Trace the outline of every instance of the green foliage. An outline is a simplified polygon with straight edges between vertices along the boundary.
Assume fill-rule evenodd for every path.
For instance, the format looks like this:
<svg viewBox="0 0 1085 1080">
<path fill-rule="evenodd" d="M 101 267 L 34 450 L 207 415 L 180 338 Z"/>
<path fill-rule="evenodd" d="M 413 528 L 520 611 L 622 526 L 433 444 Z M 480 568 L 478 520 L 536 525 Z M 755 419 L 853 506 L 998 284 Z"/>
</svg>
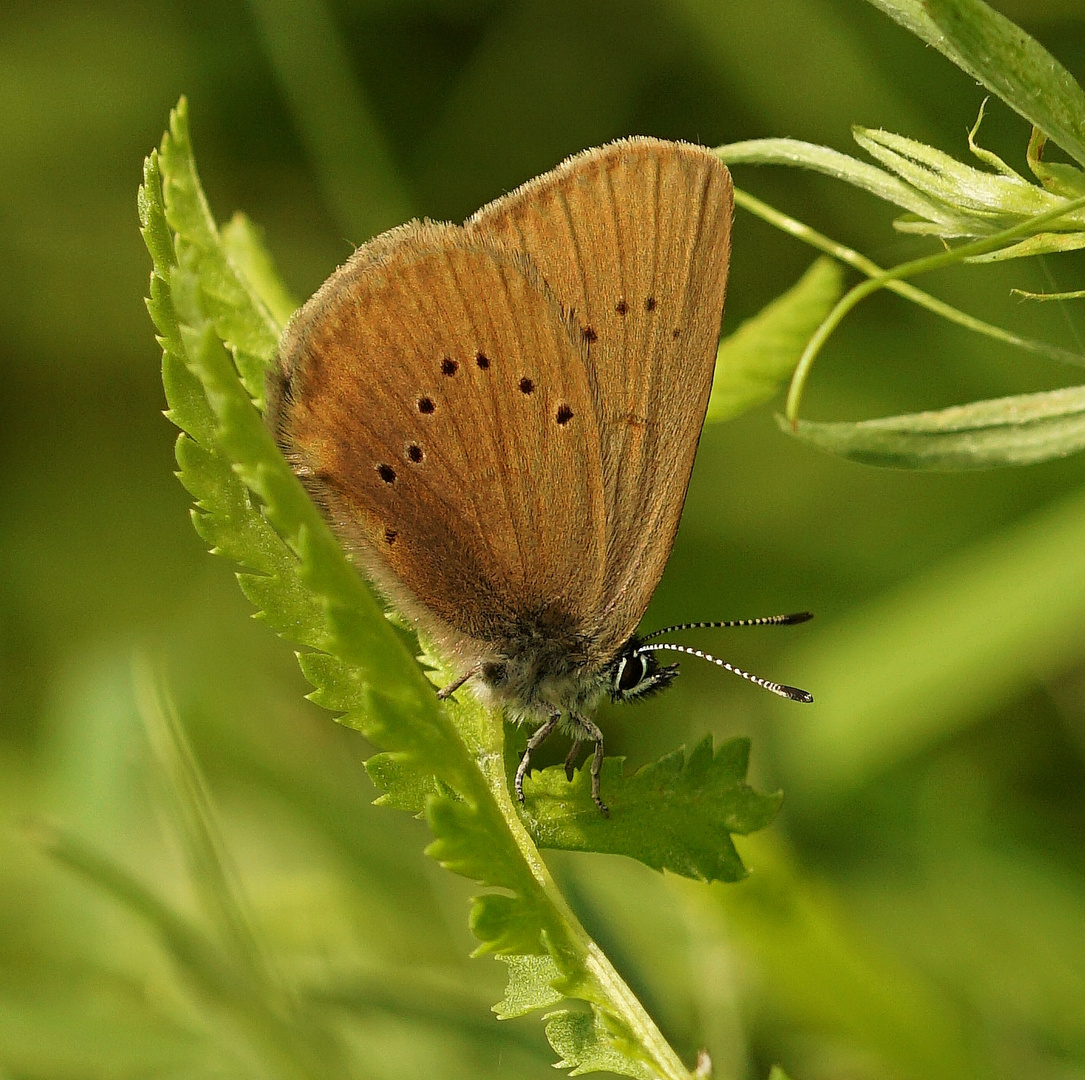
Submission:
<svg viewBox="0 0 1085 1080">
<path fill-rule="evenodd" d="M 976 141 L 984 107 L 969 135 L 970 149 L 988 170 L 968 166 L 935 148 L 891 132 L 855 127 L 854 139 L 885 168 L 880 169 L 827 148 L 789 139 L 761 139 L 721 147 L 715 152 L 728 164 L 775 164 L 808 168 L 852 184 L 908 211 L 893 224 L 901 231 L 948 239 L 972 238 L 971 244 L 884 270 L 738 191 L 736 202 L 868 274 L 868 279 L 839 299 L 812 330 L 794 364 L 783 429 L 820 448 L 868 464 L 902 468 L 955 470 L 1030 464 L 1072 454 L 1083 448 L 1078 389 L 977 402 L 949 410 L 850 423 L 814 423 L 798 420 L 799 402 L 814 360 L 833 330 L 860 300 L 885 287 L 974 330 L 1073 366 L 1085 366 L 1082 356 L 993 328 L 903 285 L 907 278 L 957 263 L 984 263 L 1079 249 L 1085 245 L 1085 174 L 1071 166 L 1042 162 L 1042 147 L 1049 136 L 1080 161 L 1085 149 L 1085 94 L 1065 69 L 1026 33 L 979 0 L 943 0 L 922 5 L 910 0 L 870 0 L 988 86 L 1036 126 L 1025 158 L 1039 183 L 1030 182 Z"/>
<path fill-rule="evenodd" d="M 1046 132 L 1080 163 L 1085 164 L 1085 95 L 1075 80 L 1053 56 L 1012 21 L 979 0 L 870 0 L 874 5 L 940 51 L 970 75 L 985 85 L 1035 126 Z"/>
<path fill-rule="evenodd" d="M 369 234 L 416 212 L 456 219 L 571 152 L 629 130 L 720 141 L 732 134 L 787 134 L 847 151 L 849 122 L 898 132 L 997 173 L 964 139 L 984 92 L 937 52 L 851 0 L 784 0 L 746 12 L 708 0 L 673 3 L 263 3 L 238 14 L 206 0 L 166 6 L 6 4 L 0 12 L 0 253 L 4 442 L 0 471 L 0 1074 L 7 1078 L 260 1080 L 337 1071 L 285 1059 L 254 997 L 188 824 L 132 687 L 133 642 L 169 686 L 212 792 L 232 866 L 224 867 L 275 979 L 294 998 L 285 1023 L 334 1040 L 355 1080 L 545 1080 L 555 1059 L 536 1017 L 494 1021 L 508 966 L 530 1012 L 576 1007 L 550 985 L 562 976 L 550 953 L 471 960 L 465 898 L 483 890 L 418 856 L 430 835 L 425 821 L 377 807 L 361 761 L 371 746 L 307 701 L 297 665 L 187 524 L 145 315 L 137 301 L 149 264 L 132 234 L 132 172 L 184 80 L 201 119 L 200 162 L 228 255 L 278 322 Z M 715 634 L 704 644 L 764 674 L 811 686 L 819 704 L 798 710 L 692 664 L 669 694 L 631 709 L 603 709 L 608 749 L 640 765 L 704 734 L 752 734 L 762 790 L 786 789 L 782 827 L 734 841 L 751 873 L 743 882 L 707 885 L 614 856 L 544 853 L 576 912 L 689 1065 L 706 1046 L 720 1078 L 764 1076 L 775 1060 L 793 1077 L 1079 1077 L 1085 1064 L 1085 645 L 1085 455 L 964 476 L 869 469 L 784 441 L 764 408 L 706 428 L 678 542 L 649 617 L 655 623 L 811 607 L 819 618 L 799 632 Z M 1081 258 L 1052 255 L 886 283 L 896 298 L 857 310 L 802 415 L 824 420 L 890 415 L 1076 383 L 1036 358 L 1073 347 L 1085 307 L 1017 304 L 1008 290 L 1074 297 Z M 849 285 L 886 268 L 780 214 L 780 230 L 762 228 L 746 190 L 738 195 L 726 328 L 783 291 L 822 253 L 844 265 Z M 735 180 L 885 261 L 939 248 L 939 238 L 892 233 L 891 218 L 923 211 L 791 169 L 768 176 L 735 163 Z M 1078 164 L 1029 128 L 992 94 L 979 140 L 1050 193 L 1071 200 L 1083 194 Z M 1065 2 L 989 3 L 1018 19 L 1081 80 L 1085 9 Z M 274 299 L 228 213 L 241 204 L 260 220 L 294 295 Z M 200 949 L 176 947 L 155 910 L 199 935 Z M 853 145 L 876 182 L 920 194 Z M 452 790 L 404 763 L 400 772 L 428 796 Z M 922 285 L 1007 328 L 976 321 L 914 286 Z M 288 586 L 258 573 L 259 608 Z M 195 968 L 212 958 L 226 995 Z M 26 819 L 58 822 L 27 842 Z M 371 146 L 384 146 L 386 168 L 369 169 Z M 778 831 L 795 846 L 771 851 Z"/>
<path fill-rule="evenodd" d="M 794 433 L 806 443 L 858 462 L 892 468 L 961 471 L 1030 464 L 1063 456 L 1085 449 L 1085 386 L 978 402 L 937 411 L 849 423 L 799 421 Z M 791 430 L 786 421 L 780 420 L 784 430 Z"/>
<path fill-rule="evenodd" d="M 772 398 L 791 375 L 806 343 L 843 292 L 843 273 L 839 263 L 822 257 L 812 264 L 797 283 L 720 342 L 707 416 L 708 421 L 726 420 Z"/>
<path fill-rule="evenodd" d="M 601 775 L 612 817 L 604 820 L 592 804 L 587 768 L 581 769 L 570 786 L 560 766 L 533 773 L 524 783 L 528 821 L 533 837 L 542 847 L 576 851 L 608 852 L 630 856 L 658 870 L 666 870 L 704 881 L 738 881 L 747 873 L 733 845 L 719 842 L 730 833 L 745 834 L 764 827 L 775 817 L 782 796 L 763 796 L 745 785 L 749 754 L 749 740 L 735 738 L 714 748 L 708 735 L 687 753 L 679 750 L 625 778 L 620 758 L 606 761 Z"/>
<path fill-rule="evenodd" d="M 686 1071 L 561 899 L 509 797 L 500 718 L 471 701 L 439 707 L 432 689 L 280 455 L 258 412 L 264 370 L 273 357 L 280 318 L 291 305 L 253 228 L 237 218 L 224 239 L 214 223 L 199 185 L 182 100 L 159 152 L 148 159 L 139 203 L 144 235 L 155 263 L 149 307 L 163 341 L 163 376 L 171 420 L 183 429 L 177 445 L 178 474 L 196 501 L 193 524 L 211 549 L 241 566 L 240 585 L 270 628 L 308 651 L 298 654 L 302 671 L 315 689 L 310 697 L 384 750 L 369 766 L 387 805 L 424 814 L 435 837 L 427 852 L 445 868 L 501 891 L 476 897 L 469 922 L 484 952 L 528 958 L 550 957 L 548 988 L 539 991 L 539 966 L 511 966 L 507 1002 L 552 1004 L 554 993 L 589 1003 L 590 1011 L 551 1013 L 546 1030 L 565 1067 L 579 1072 L 605 1069 L 633 1076 L 685 1077 Z M 542 823 L 536 838 L 555 847 L 625 852 L 650 864 L 705 878 L 737 879 L 744 872 L 728 833 L 752 831 L 770 821 L 780 800 L 758 796 L 744 784 L 748 745 L 728 744 L 713 755 L 709 740 L 684 763 L 679 753 L 622 782 L 620 760 L 609 765 L 616 810 L 607 822 L 590 803 L 583 772 L 565 802 L 538 786 L 531 806 Z M 592 827 L 574 838 L 585 804 L 590 807 Z"/>
</svg>

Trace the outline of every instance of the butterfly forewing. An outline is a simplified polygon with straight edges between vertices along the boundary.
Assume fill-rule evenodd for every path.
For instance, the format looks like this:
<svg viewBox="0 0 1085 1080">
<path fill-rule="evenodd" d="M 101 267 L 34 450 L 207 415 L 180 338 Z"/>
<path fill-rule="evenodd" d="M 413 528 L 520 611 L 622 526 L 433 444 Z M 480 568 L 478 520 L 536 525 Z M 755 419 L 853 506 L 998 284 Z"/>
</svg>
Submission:
<svg viewBox="0 0 1085 1080">
<path fill-rule="evenodd" d="M 429 634 L 465 656 L 490 656 L 516 635 L 518 625 L 538 614 L 580 629 L 603 603 L 606 537 L 599 435 L 581 338 L 528 261 L 458 227 L 411 224 L 379 238 L 357 252 L 301 311 L 284 336 L 270 420 L 286 453 L 379 586 Z"/>
<path fill-rule="evenodd" d="M 589 376 L 599 421 L 606 527 L 605 600 L 597 611 L 593 637 L 601 655 L 615 653 L 635 629 L 662 574 L 676 533 L 710 391 L 729 263 L 732 192 L 728 170 L 703 147 L 638 138 L 622 140 L 579 155 L 479 211 L 466 225 L 468 233 L 488 236 L 528 255 L 575 322 L 587 350 Z"/>
</svg>

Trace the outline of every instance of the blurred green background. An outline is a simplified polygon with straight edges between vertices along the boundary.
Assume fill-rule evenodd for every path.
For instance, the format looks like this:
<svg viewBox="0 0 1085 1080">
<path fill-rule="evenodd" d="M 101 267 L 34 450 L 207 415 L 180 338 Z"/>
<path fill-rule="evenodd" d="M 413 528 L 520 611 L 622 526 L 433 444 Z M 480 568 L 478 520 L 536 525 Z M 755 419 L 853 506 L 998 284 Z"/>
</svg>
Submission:
<svg viewBox="0 0 1085 1080">
<path fill-rule="evenodd" d="M 137 233 L 135 197 L 143 155 L 158 142 L 172 104 L 187 93 L 203 182 L 219 220 L 242 208 L 262 225 L 286 279 L 301 299 L 371 234 L 415 213 L 454 221 L 574 151 L 631 132 L 717 143 L 784 134 L 850 151 L 850 124 L 889 128 L 964 157 L 982 89 L 861 0 L 376 0 L 45 4 L 8 0 L 0 14 L 0 1078 L 279 1075 L 253 1049 L 245 1027 L 185 976 L 148 923 L 39 851 L 25 822 L 55 821 L 107 854 L 199 926 L 203 914 L 133 684 L 133 658 L 144 657 L 170 689 L 215 796 L 226 843 L 267 951 L 348 1052 L 356 1077 L 550 1077 L 551 1054 L 536 1018 L 500 1024 L 487 1011 L 503 992 L 503 965 L 468 958 L 467 885 L 423 858 L 424 825 L 371 804 L 363 741 L 302 700 L 306 687 L 288 649 L 254 622 L 226 564 L 207 556 L 187 520 L 188 498 L 172 475 L 174 430 L 160 414 L 159 354 L 142 301 L 151 265 Z M 612 857 L 553 858 L 575 908 L 688 1062 L 706 1045 L 721 1077 L 763 1076 L 778 1061 L 798 1080 L 820 1077 L 1085 1077 L 1085 457 L 1008 472 L 947 476 L 880 472 L 819 455 L 785 439 L 766 408 L 705 432 L 677 546 L 646 622 L 742 617 L 810 607 L 818 620 L 794 631 L 690 634 L 689 639 L 763 675 L 810 687 L 818 704 L 802 711 L 691 660 L 672 692 L 641 706 L 601 711 L 609 749 L 637 766 L 705 733 L 751 735 L 753 782 L 787 795 L 778 823 L 742 846 L 754 875 L 740 886 L 697 886 Z M 810 416 L 856 419 L 1063 385 L 1073 374 L 950 327 L 892 297 L 872 298 L 831 342 L 806 396 Z M 1074 256 L 944 272 L 922 285 L 984 319 L 1082 349 L 1085 308 L 1020 305 L 1008 289 L 1081 288 L 1084 259 Z M 736 183 L 885 264 L 927 249 L 890 229 L 890 210 L 827 180 L 793 172 L 736 169 Z M 814 255 L 739 212 L 724 332 L 793 283 Z M 1079 0 L 1016 0 L 998 5 L 1085 77 L 1085 8 Z M 1026 124 L 994 102 L 979 139 L 1023 170 Z"/>
</svg>

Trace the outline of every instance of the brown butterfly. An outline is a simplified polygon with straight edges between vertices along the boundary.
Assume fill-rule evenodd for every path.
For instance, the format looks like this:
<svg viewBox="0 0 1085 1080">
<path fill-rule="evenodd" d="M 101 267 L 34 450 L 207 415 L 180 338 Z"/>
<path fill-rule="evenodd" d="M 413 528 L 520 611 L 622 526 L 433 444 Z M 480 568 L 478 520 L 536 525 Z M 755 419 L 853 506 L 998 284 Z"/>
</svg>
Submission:
<svg viewBox="0 0 1085 1080">
<path fill-rule="evenodd" d="M 278 367 L 270 374 L 268 420 L 291 464 L 371 581 L 461 673 L 440 695 L 445 697 L 468 681 L 483 700 L 504 706 L 513 719 L 537 723 L 515 778 L 519 798 L 532 751 L 560 724 L 574 739 L 565 767 L 570 777 L 581 741 L 593 740 L 592 797 L 606 814 L 598 785 L 604 737 L 590 716 L 602 696 L 631 700 L 667 686 L 678 670 L 657 662 L 656 650 L 695 651 L 635 635 L 668 559 L 677 530 L 711 387 L 729 263 L 732 187 L 728 169 L 701 146 L 631 137 L 580 154 L 480 210 L 462 226 L 412 221 L 363 245 L 294 316 L 281 339 Z M 807 701 L 810 695 L 730 669 L 784 696 Z M 805 614 L 711 625 L 800 622 Z"/>
</svg>

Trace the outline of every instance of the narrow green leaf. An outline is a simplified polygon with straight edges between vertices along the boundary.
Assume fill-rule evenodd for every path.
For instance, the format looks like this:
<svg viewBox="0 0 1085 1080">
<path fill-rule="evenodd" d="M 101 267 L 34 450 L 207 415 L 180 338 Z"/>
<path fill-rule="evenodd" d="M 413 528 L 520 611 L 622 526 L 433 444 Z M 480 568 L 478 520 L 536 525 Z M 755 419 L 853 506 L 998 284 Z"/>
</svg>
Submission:
<svg viewBox="0 0 1085 1080">
<path fill-rule="evenodd" d="M 778 418 L 782 429 L 821 449 L 866 464 L 892 468 L 943 471 L 961 471 L 1030 464 L 1069 455 L 1085 448 L 1085 385 L 1053 391 L 981 401 L 942 410 L 856 422 L 818 422 L 799 420 L 795 431 L 784 418 Z"/>
<path fill-rule="evenodd" d="M 1019 173 L 1010 166 L 999 156 L 993 152 L 981 146 L 977 141 L 976 137 L 982 124 L 987 103 L 989 98 L 985 97 L 981 102 L 978 112 L 977 118 L 968 134 L 968 144 L 972 154 L 997 172 L 1009 178 L 1024 179 Z"/>
<path fill-rule="evenodd" d="M 162 780 L 163 804 L 169 822 L 183 852 L 202 912 L 217 929 L 217 938 L 236 966 L 246 972 L 254 984 L 262 984 L 276 994 L 284 990 L 256 931 L 254 919 L 227 852 L 219 819 L 206 781 L 175 708 L 159 686 L 150 665 L 140 660 L 134 668 L 134 685 L 138 707 L 157 772 Z"/>
<path fill-rule="evenodd" d="M 982 255 L 964 258 L 963 262 L 976 264 L 1003 261 L 1011 259 L 1078 250 L 1085 247 L 1085 232 L 1058 233 L 1048 232 L 1038 234 L 1016 244 Z"/>
<path fill-rule="evenodd" d="M 762 829 L 775 817 L 781 802 L 781 795 L 760 795 L 745 783 L 750 742 L 736 738 L 713 748 L 710 734 L 686 753 L 680 749 L 625 778 L 622 758 L 608 758 L 603 763 L 602 785 L 611 816 L 604 818 L 591 800 L 589 768 L 578 769 L 571 783 L 560 766 L 530 774 L 524 785 L 528 821 L 537 843 L 544 848 L 624 854 L 658 870 L 664 869 L 702 881 L 738 881 L 747 873 L 729 837 Z"/>
<path fill-rule="evenodd" d="M 1075 160 L 1085 165 L 1085 94 L 1069 72 L 1044 48 L 1010 20 L 979 0 L 869 0 L 872 4 L 935 48 L 1005 101 L 1008 105 L 1052 138 Z"/>
<path fill-rule="evenodd" d="M 1047 190 L 1070 199 L 1075 199 L 1085 196 L 1085 172 L 1071 165 L 1055 162 L 1050 163 L 1043 161 L 1042 156 L 1047 137 L 1038 127 L 1033 127 L 1026 153 L 1026 159 L 1030 169 Z"/>
<path fill-rule="evenodd" d="M 1038 293 L 1017 289 L 1012 289 L 1011 293 L 1023 299 L 1034 301 L 1048 301 L 1055 300 L 1059 301 L 1080 299 L 1085 298 L 1085 290 L 1079 290 L 1064 292 Z"/>
<path fill-rule="evenodd" d="M 327 206 L 350 239 L 356 243 L 409 219 L 413 213 L 410 198 L 398 176 L 394 151 L 379 122 L 379 110 L 369 101 L 334 6 L 302 0 L 251 0 L 246 10 L 256 29 Z"/>
<path fill-rule="evenodd" d="M 226 962 L 213 942 L 202 931 L 168 906 L 165 901 L 109 856 L 95 849 L 77 837 L 49 825 L 37 823 L 31 829 L 31 837 L 41 849 L 59 864 L 76 873 L 110 896 L 154 929 L 168 950 L 205 992 L 226 1000 L 239 996 L 238 971 Z"/>
<path fill-rule="evenodd" d="M 778 392 L 790 376 L 809 338 L 843 293 L 843 268 L 834 260 L 822 257 L 814 262 L 795 285 L 741 325 L 719 345 L 712 389 L 706 419 L 713 422 L 728 419 L 769 399 Z"/>
<path fill-rule="evenodd" d="M 712 151 L 724 164 L 767 164 L 806 168 L 846 182 L 913 213 L 922 218 L 950 227 L 957 219 L 951 210 L 927 197 L 889 172 L 827 147 L 787 138 L 767 138 L 722 145 Z"/>
<path fill-rule="evenodd" d="M 972 167 L 933 147 L 891 132 L 856 126 L 852 137 L 873 157 L 929 197 L 954 209 L 977 217 L 979 225 L 990 222 L 984 232 L 993 232 L 1023 218 L 1057 209 L 1063 200 L 1021 177 L 989 172 Z"/>
</svg>

